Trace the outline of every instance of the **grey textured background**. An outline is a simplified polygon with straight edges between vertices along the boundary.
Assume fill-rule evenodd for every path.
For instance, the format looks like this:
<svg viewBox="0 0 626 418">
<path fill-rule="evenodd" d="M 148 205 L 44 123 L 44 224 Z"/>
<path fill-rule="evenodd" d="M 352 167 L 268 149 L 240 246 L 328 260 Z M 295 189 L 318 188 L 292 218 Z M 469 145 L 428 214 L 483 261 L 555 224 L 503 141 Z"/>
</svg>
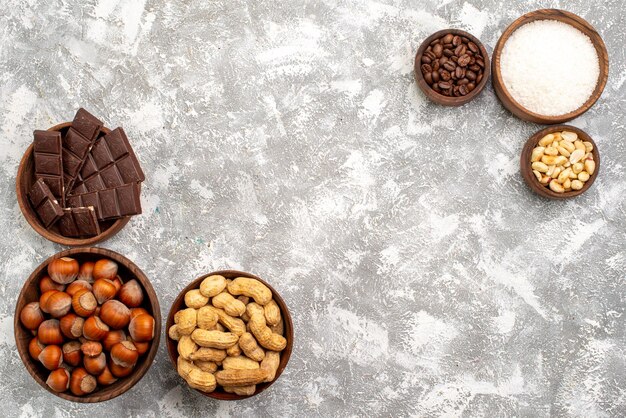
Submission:
<svg viewBox="0 0 626 418">
<path fill-rule="evenodd" d="M 1 183 L 0 384 L 1 416 L 368 416 L 622 416 L 626 415 L 625 216 L 626 203 L 625 136 L 626 127 L 625 10 L 622 2 L 462 0 L 396 1 L 145 1 L 0 0 L 0 179 Z M 41 261 L 64 248 L 43 240 L 25 222 L 15 200 L 14 178 L 21 155 L 31 140 L 33 130 L 71 119 L 79 105 L 88 108 L 111 127 L 124 126 L 148 175 L 143 190 L 144 213 L 102 246 L 122 253 L 137 263 L 151 279 L 159 295 L 164 317 L 177 292 L 196 276 L 229 267 L 254 272 L 272 283 L 290 304 L 296 330 L 294 352 L 286 372 L 270 390 L 253 399 L 235 403 L 211 401 L 184 387 L 171 366 L 163 343 L 153 368 L 129 393 L 100 405 L 75 405 L 49 395 L 28 376 L 15 350 L 12 327 L 14 303 L 24 280 Z M 477 100 L 459 109 L 432 106 L 416 88 L 412 72 L 413 56 L 422 38 L 444 27 L 466 28 L 484 41 L 490 53 L 503 29 L 520 14 L 542 7 L 563 7 L 588 19 L 605 38 L 611 59 L 610 81 L 596 107 L 572 123 L 588 132 L 598 143 L 602 157 L 600 176 L 590 191 L 573 201 L 545 201 L 530 193 L 519 176 L 518 155 L 526 138 L 541 127 L 517 120 L 503 109 L 489 86 Z"/>
</svg>

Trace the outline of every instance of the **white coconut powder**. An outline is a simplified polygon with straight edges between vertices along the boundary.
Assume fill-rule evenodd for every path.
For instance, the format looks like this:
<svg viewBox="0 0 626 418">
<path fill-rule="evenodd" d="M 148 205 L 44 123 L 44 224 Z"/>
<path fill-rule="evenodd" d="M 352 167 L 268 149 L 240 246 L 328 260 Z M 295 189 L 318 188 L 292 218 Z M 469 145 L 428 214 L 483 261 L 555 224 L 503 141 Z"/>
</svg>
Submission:
<svg viewBox="0 0 626 418">
<path fill-rule="evenodd" d="M 528 23 L 520 27 L 509 37 L 502 50 L 500 67 L 503 83 L 513 98 L 526 109 L 545 116 L 557 116 L 566 114 L 579 108 L 587 101 L 594 91 L 599 77 L 600 69 L 599 60 L 595 49 L 589 37 L 571 25 L 556 20 L 540 20 Z"/>
</svg>

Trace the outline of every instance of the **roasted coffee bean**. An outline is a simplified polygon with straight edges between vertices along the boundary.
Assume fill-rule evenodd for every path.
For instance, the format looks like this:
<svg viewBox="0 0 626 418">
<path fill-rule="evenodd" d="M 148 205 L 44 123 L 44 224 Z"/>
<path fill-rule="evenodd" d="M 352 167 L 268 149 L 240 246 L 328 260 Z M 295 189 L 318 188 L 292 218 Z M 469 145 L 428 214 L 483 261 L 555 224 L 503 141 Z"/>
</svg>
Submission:
<svg viewBox="0 0 626 418">
<path fill-rule="evenodd" d="M 437 58 L 440 58 L 442 55 L 443 50 L 443 46 L 439 43 L 437 43 L 433 48 L 433 52 Z"/>
<path fill-rule="evenodd" d="M 442 38 L 442 42 L 445 44 L 450 44 L 452 41 L 454 37 L 452 34 L 447 34 Z"/>
<path fill-rule="evenodd" d="M 458 65 L 462 67 L 466 67 L 469 63 L 471 59 L 467 54 L 460 56 L 457 62 Z"/>
<path fill-rule="evenodd" d="M 446 81 L 440 81 L 438 84 L 439 88 L 443 90 L 447 90 L 451 88 L 452 86 L 452 84 L 450 82 Z"/>
<path fill-rule="evenodd" d="M 440 73 L 440 76 L 443 81 L 449 81 L 451 77 L 451 75 L 448 71 L 444 70 L 443 69 Z"/>
<path fill-rule="evenodd" d="M 455 97 L 459 97 L 461 95 L 460 92 L 460 88 L 459 86 L 455 86 L 453 90 L 453 93 Z"/>
<path fill-rule="evenodd" d="M 484 68 L 485 64 L 482 58 L 477 58 L 476 60 L 476 64 L 482 68 Z"/>
<path fill-rule="evenodd" d="M 458 56 L 452 55 L 454 56 L 450 57 L 450 61 L 451 60 L 456 63 L 457 63 L 458 59 Z"/>
<path fill-rule="evenodd" d="M 463 43 L 467 44 L 470 40 L 466 37 L 461 37 Z"/>
<path fill-rule="evenodd" d="M 432 67 L 428 64 L 422 64 L 421 66 L 421 70 L 423 74 L 432 72 Z"/>
<path fill-rule="evenodd" d="M 442 65 L 448 60 L 448 58 L 444 56 L 443 55 L 440 59 L 439 57 L 439 64 Z"/>
<path fill-rule="evenodd" d="M 468 83 L 466 86 L 469 92 L 473 91 L 475 88 L 475 84 L 473 83 Z"/>
<path fill-rule="evenodd" d="M 432 62 L 430 58 L 428 56 L 424 55 L 421 58 L 421 62 L 425 64 L 430 64 Z"/>
<path fill-rule="evenodd" d="M 479 74 L 478 75 L 476 80 L 476 84 L 479 84 L 481 81 L 483 77 L 483 74 L 481 73 Z"/>
<path fill-rule="evenodd" d="M 460 36 L 456 35 L 458 36 L 454 36 L 453 39 L 452 43 L 455 47 L 461 44 L 462 41 Z"/>
<path fill-rule="evenodd" d="M 445 43 L 443 44 L 444 50 L 447 49 L 453 50 L 454 49 L 454 45 L 453 47 L 452 43 Z"/>
<path fill-rule="evenodd" d="M 470 41 L 469 43 L 468 41 L 468 47 L 471 51 L 475 53 L 478 52 L 479 49 L 477 45 L 474 43 Z"/>
<path fill-rule="evenodd" d="M 457 81 L 457 85 L 464 85 L 469 83 L 469 80 L 466 78 L 464 78 Z"/>
<path fill-rule="evenodd" d="M 466 86 L 467 85 L 462 85 L 460 86 L 459 87 L 459 93 L 463 96 L 467 95 L 468 94 L 468 90 Z"/>
<path fill-rule="evenodd" d="M 440 43 L 442 41 L 439 39 L 440 38 L 436 39 L 432 41 L 431 40 L 430 46 L 433 46 Z"/>
<path fill-rule="evenodd" d="M 467 47 L 463 44 L 459 45 L 458 45 L 454 51 L 454 55 L 455 55 L 458 57 L 464 55 L 467 49 Z"/>
<path fill-rule="evenodd" d="M 470 55 L 470 60 L 468 65 L 475 65 L 476 59 L 475 57 L 471 56 Z"/>
<path fill-rule="evenodd" d="M 435 83 L 439 82 L 440 78 L 440 76 L 439 72 L 435 71 L 434 70 L 431 74 L 433 82 Z"/>
<path fill-rule="evenodd" d="M 450 57 L 455 54 L 454 53 L 451 49 L 444 49 L 443 54 L 445 56 L 449 58 Z"/>
<path fill-rule="evenodd" d="M 433 72 L 434 71 L 439 71 L 440 67 L 440 64 L 438 60 L 435 60 L 432 65 Z"/>
<path fill-rule="evenodd" d="M 467 79 L 472 81 L 476 80 L 477 76 L 476 73 L 470 70 L 469 70 L 467 71 L 466 72 L 466 77 Z"/>
<path fill-rule="evenodd" d="M 424 73 L 424 78 L 426 82 L 430 85 L 432 85 L 433 82 L 432 77 L 432 73 L 430 72 L 426 72 L 428 73 Z"/>
<path fill-rule="evenodd" d="M 475 64 L 473 64 L 469 66 L 468 65 L 468 69 L 472 70 L 472 71 L 476 72 L 480 71 L 480 67 L 477 65 Z"/>
<path fill-rule="evenodd" d="M 454 71 L 457 66 L 456 65 L 453 61 L 447 61 L 443 66 L 444 69 L 448 71 Z"/>
</svg>

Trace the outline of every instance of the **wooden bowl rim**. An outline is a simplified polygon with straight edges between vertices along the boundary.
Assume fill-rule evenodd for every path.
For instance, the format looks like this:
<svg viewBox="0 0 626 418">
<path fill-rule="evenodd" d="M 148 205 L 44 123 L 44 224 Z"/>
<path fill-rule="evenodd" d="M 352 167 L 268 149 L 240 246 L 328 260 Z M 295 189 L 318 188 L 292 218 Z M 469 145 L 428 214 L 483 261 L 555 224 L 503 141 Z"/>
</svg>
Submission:
<svg viewBox="0 0 626 418">
<path fill-rule="evenodd" d="M 58 244 L 73 247 L 90 246 L 108 239 L 115 235 L 127 225 L 131 217 L 124 217 L 117 220 L 108 228 L 96 236 L 85 238 L 75 238 L 63 236 L 43 227 L 36 214 L 32 210 L 30 203 L 26 194 L 22 192 L 22 184 L 26 165 L 28 160 L 32 158 L 33 148 L 32 142 L 25 152 L 19 164 L 16 179 L 16 192 L 18 205 L 24 217 L 29 225 L 40 235 L 48 240 Z M 73 122 L 66 122 L 55 125 L 47 130 L 49 131 L 58 131 L 70 127 Z M 110 128 L 102 127 L 100 130 L 106 134 L 110 132 Z"/>
<path fill-rule="evenodd" d="M 532 121 L 537 120 L 544 124 L 560 124 L 573 119 L 587 112 L 599 99 L 608 81 L 609 69 L 608 51 L 602 37 L 590 23 L 583 18 L 571 12 L 560 9 L 539 9 L 524 14 L 512 22 L 501 35 L 493 51 L 492 62 L 492 71 L 493 79 L 498 81 L 498 90 L 510 100 L 512 106 L 519 112 L 526 115 Z M 589 99 L 579 108 L 564 115 L 550 116 L 539 114 L 528 110 L 515 100 L 504 84 L 500 68 L 500 64 L 502 49 L 512 33 L 525 24 L 539 20 L 557 20 L 571 25 L 570 21 L 574 21 L 581 25 L 585 30 L 578 29 L 589 37 L 597 52 L 600 68 L 597 84 Z M 606 66 L 603 65 L 603 57 L 606 57 Z M 561 15 L 561 19 L 556 18 L 555 13 Z"/>
<path fill-rule="evenodd" d="M 281 357 L 280 364 L 273 381 L 257 385 L 257 389 L 253 395 L 240 395 L 219 391 L 215 391 L 210 393 L 206 393 L 196 389 L 196 391 L 203 395 L 214 399 L 232 401 L 240 400 L 252 397 L 257 395 L 264 391 L 277 381 L 287 366 L 291 356 L 294 338 L 293 323 L 291 315 L 287 305 L 284 300 L 276 290 L 268 283 L 259 277 L 250 273 L 236 270 L 221 270 L 205 274 L 195 279 L 180 292 L 172 304 L 169 311 L 167 319 L 165 332 L 166 344 L 169 356 L 178 377 L 177 366 L 177 360 L 179 356 L 177 350 L 177 342 L 171 339 L 168 334 L 168 330 L 174 323 L 174 314 L 180 310 L 184 303 L 184 296 L 189 290 L 198 289 L 202 281 L 207 277 L 214 275 L 220 275 L 227 278 L 234 277 L 245 277 L 255 279 L 267 286 L 272 292 L 274 299 L 280 308 L 284 323 L 285 337 L 287 341 L 287 345 L 281 353 Z M 187 383 L 183 381 L 186 386 Z"/>
<path fill-rule="evenodd" d="M 491 70 L 489 55 L 483 43 L 475 36 L 463 30 L 450 28 L 437 31 L 425 39 L 421 44 L 416 53 L 414 64 L 414 77 L 420 89 L 431 101 L 444 106 L 460 106 L 469 102 L 479 95 L 484 89 L 490 76 Z M 421 71 L 421 57 L 428 46 L 434 40 L 449 33 L 454 35 L 465 36 L 478 46 L 485 61 L 485 65 L 481 82 L 476 86 L 474 90 L 465 96 L 455 97 L 444 96 L 431 88 L 425 80 Z"/>
<path fill-rule="evenodd" d="M 158 297 L 148 278 L 138 266 L 122 255 L 111 250 L 97 247 L 83 247 L 65 250 L 51 256 L 41 263 L 31 274 L 25 282 L 17 299 L 14 317 L 14 336 L 19 355 L 28 372 L 38 384 L 57 397 L 73 402 L 84 403 L 92 403 L 110 400 L 125 393 L 141 380 L 153 363 L 158 351 L 161 333 L 161 313 Z M 34 361 L 28 352 L 20 347 L 18 330 L 25 331 L 19 320 L 19 315 L 22 308 L 26 303 L 26 291 L 54 259 L 84 254 L 109 258 L 124 266 L 141 284 L 143 289 L 146 293 L 155 323 L 154 337 L 149 351 L 138 366 L 129 376 L 119 379 L 119 387 L 103 396 L 102 389 L 85 396 L 76 396 L 69 392 L 58 393 L 49 388 L 45 382 L 39 375 Z"/>
<path fill-rule="evenodd" d="M 533 191 L 541 196 L 552 199 L 561 200 L 576 197 L 587 191 L 593 184 L 600 171 L 600 156 L 597 145 L 591 136 L 581 129 L 570 125 L 554 125 L 545 128 L 532 135 L 526 142 L 522 150 L 520 157 L 520 169 L 522 176 L 527 184 Z M 545 135 L 566 130 L 573 131 L 585 141 L 589 141 L 593 144 L 593 148 L 592 152 L 596 166 L 594 173 L 584 185 L 581 190 L 562 193 L 557 193 L 542 185 L 538 182 L 530 167 L 530 158 L 532 150 Z"/>
</svg>

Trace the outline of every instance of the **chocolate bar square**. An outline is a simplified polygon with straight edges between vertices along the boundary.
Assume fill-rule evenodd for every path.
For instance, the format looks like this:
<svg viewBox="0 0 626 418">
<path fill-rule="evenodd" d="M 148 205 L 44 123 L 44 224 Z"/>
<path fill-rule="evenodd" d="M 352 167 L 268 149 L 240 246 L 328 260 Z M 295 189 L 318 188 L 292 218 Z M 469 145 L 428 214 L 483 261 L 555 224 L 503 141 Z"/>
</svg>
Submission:
<svg viewBox="0 0 626 418">
<path fill-rule="evenodd" d="M 99 235 L 101 231 L 96 216 L 95 211 L 93 207 L 80 207 L 78 208 L 71 208 L 63 209 L 64 215 L 59 219 L 58 224 L 59 231 L 63 236 L 70 237 L 82 237 Z"/>
<path fill-rule="evenodd" d="M 132 183 L 113 188 L 86 193 L 78 195 L 68 196 L 67 202 L 70 207 L 77 207 L 94 206 L 98 220 L 110 220 L 133 215 L 141 214 L 140 186 L 139 183 Z"/>
<path fill-rule="evenodd" d="M 34 130 L 33 155 L 35 170 L 35 179 L 43 179 L 56 199 L 62 202 L 65 194 L 63 177 L 62 152 L 62 144 L 61 133 L 57 131 L 46 131 Z"/>
</svg>

